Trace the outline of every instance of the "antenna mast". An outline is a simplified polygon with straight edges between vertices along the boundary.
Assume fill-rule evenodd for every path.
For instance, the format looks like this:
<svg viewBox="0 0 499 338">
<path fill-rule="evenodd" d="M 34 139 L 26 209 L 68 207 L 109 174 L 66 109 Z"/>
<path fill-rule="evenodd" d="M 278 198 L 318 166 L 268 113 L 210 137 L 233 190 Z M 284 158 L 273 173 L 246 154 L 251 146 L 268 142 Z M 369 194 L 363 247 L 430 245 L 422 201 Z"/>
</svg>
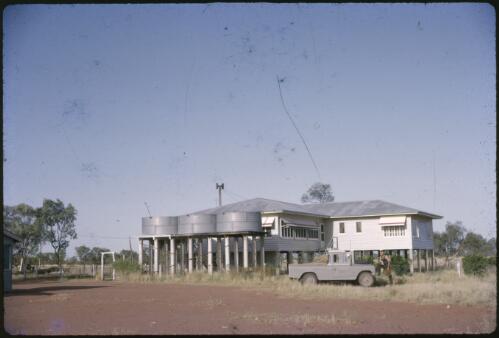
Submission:
<svg viewBox="0 0 499 338">
<path fill-rule="evenodd" d="M 217 182 L 216 185 L 216 189 L 220 190 L 219 191 L 219 206 L 223 205 L 222 204 L 222 201 L 221 190 L 225 189 L 224 188 L 224 183 L 220 184 L 220 186 Z"/>
</svg>

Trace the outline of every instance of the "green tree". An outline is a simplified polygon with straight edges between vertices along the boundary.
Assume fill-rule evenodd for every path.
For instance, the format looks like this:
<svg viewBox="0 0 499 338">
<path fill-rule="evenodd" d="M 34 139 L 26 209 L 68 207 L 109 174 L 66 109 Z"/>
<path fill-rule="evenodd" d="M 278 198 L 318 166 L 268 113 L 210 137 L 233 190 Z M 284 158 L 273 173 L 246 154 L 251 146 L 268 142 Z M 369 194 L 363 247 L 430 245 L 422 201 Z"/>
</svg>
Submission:
<svg viewBox="0 0 499 338">
<path fill-rule="evenodd" d="M 469 275 L 471 274 L 479 276 L 483 276 L 487 270 L 488 262 L 487 258 L 486 258 L 481 255 L 468 255 L 470 256 L 465 256 L 463 259 L 463 267 L 464 273 Z"/>
<path fill-rule="evenodd" d="M 489 250 L 487 241 L 484 237 L 479 234 L 476 234 L 472 232 L 468 232 L 465 237 L 461 245 L 461 251 L 463 255 L 488 255 L 490 250 Z"/>
<path fill-rule="evenodd" d="M 79 262 L 84 264 L 90 262 L 91 262 L 91 255 L 90 257 L 91 250 L 90 248 L 84 245 L 83 245 L 75 248 L 75 249 Z"/>
<path fill-rule="evenodd" d="M 35 255 L 40 247 L 42 239 L 42 229 L 38 221 L 37 223 L 36 210 L 32 207 L 24 203 L 14 206 L 4 206 L 4 226 L 16 235 L 20 237 L 21 241 L 16 244 L 14 254 L 21 258 L 21 268 L 24 274 L 24 278 L 26 278 L 27 266 L 28 257 Z"/>
<path fill-rule="evenodd" d="M 90 254 L 91 259 L 93 264 L 97 264 L 97 265 L 101 263 L 101 253 L 110 251 L 112 251 L 107 248 L 93 247 Z"/>
<path fill-rule="evenodd" d="M 446 227 L 446 237 L 445 243 L 446 257 L 450 256 L 460 254 L 462 249 L 461 246 L 462 242 L 463 242 L 466 231 L 465 227 L 463 226 L 461 221 L 454 222 L 447 222 Z"/>
<path fill-rule="evenodd" d="M 60 270 L 61 275 L 62 277 L 62 263 L 64 258 L 62 255 L 69 245 L 71 239 L 76 239 L 77 235 L 75 225 L 77 211 L 70 203 L 64 207 L 64 203 L 58 199 L 55 201 L 49 199 L 45 199 L 41 208 L 38 209 L 38 215 L 40 223 L 43 227 L 44 239 L 49 242 L 54 250 L 55 255 L 57 259 L 57 264 Z"/>
<path fill-rule="evenodd" d="M 302 203 L 326 203 L 334 201 L 334 197 L 331 190 L 331 185 L 319 182 L 315 182 L 307 191 L 307 192 L 302 195 L 301 200 Z"/>
<path fill-rule="evenodd" d="M 123 250 L 120 251 L 118 255 L 121 257 L 124 257 L 124 259 L 132 263 L 138 263 L 138 254 L 137 252 L 123 249 Z"/>
<path fill-rule="evenodd" d="M 406 258 L 401 256 L 396 255 L 391 258 L 391 262 L 392 268 L 396 275 L 401 276 L 409 273 L 410 271 L 410 267 L 409 262 Z"/>
<path fill-rule="evenodd" d="M 434 232 L 433 236 L 433 240 L 435 253 L 438 256 L 446 256 L 447 252 L 446 247 L 447 249 L 447 233 L 445 232 L 439 233 L 441 232 Z"/>
</svg>

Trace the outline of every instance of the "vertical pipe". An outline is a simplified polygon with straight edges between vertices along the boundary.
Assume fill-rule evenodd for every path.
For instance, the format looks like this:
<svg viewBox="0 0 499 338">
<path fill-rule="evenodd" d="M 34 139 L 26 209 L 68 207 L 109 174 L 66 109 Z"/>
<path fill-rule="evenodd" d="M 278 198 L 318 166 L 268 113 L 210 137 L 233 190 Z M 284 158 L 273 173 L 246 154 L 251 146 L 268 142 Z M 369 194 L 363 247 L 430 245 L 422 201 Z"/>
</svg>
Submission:
<svg viewBox="0 0 499 338">
<path fill-rule="evenodd" d="M 187 243 L 188 249 L 188 272 L 191 273 L 192 273 L 193 269 L 193 254 L 192 239 L 190 236 L 188 239 L 188 245 Z"/>
<path fill-rule="evenodd" d="M 420 251 L 422 250 L 418 249 L 417 250 L 417 255 L 418 269 L 420 273 L 421 271 L 421 255 Z"/>
<path fill-rule="evenodd" d="M 236 271 L 237 272 L 239 272 L 239 256 L 238 243 L 239 237 L 234 237 L 234 263 Z"/>
<path fill-rule="evenodd" d="M 225 271 L 228 272 L 230 271 L 230 237 L 226 236 L 225 237 Z"/>
<path fill-rule="evenodd" d="M 408 250 L 410 263 L 410 273 L 413 274 L 414 272 L 414 252 L 412 248 Z"/>
<path fill-rule="evenodd" d="M 159 261 L 158 263 L 159 257 L 159 240 L 158 238 L 154 238 L 154 273 L 158 273 L 158 269 Z"/>
<path fill-rule="evenodd" d="M 247 270 L 248 268 L 248 236 L 244 235 L 246 236 L 243 236 L 243 266 L 244 270 Z"/>
<path fill-rule="evenodd" d="M 101 252 L 101 280 L 104 280 L 104 256 Z"/>
<path fill-rule="evenodd" d="M 217 271 L 221 272 L 222 270 L 222 256 L 221 239 L 217 237 L 215 238 L 216 246 L 216 257 Z"/>
<path fill-rule="evenodd" d="M 184 238 L 181 242 L 181 253 L 180 266 L 181 274 L 184 274 L 185 272 L 185 240 Z"/>
<path fill-rule="evenodd" d="M 170 274 L 173 276 L 175 273 L 175 251 L 176 247 L 174 238 L 171 238 L 170 241 Z"/>
<path fill-rule="evenodd" d="M 203 248 L 203 240 L 204 239 L 200 238 L 198 240 L 198 252 L 197 257 L 198 255 L 197 264 L 197 270 L 200 271 L 202 270 L 202 266 Z"/>
<path fill-rule="evenodd" d="M 261 236 L 260 237 L 260 256 L 261 262 L 260 264 L 263 271 L 265 267 L 265 256 L 264 239 L 264 235 L 263 235 Z"/>
<path fill-rule="evenodd" d="M 428 252 L 429 250 L 427 249 L 423 250 L 425 251 L 425 272 L 428 272 L 428 255 L 429 257 Z"/>
<path fill-rule="evenodd" d="M 153 241 L 151 240 L 149 240 L 149 256 L 148 267 L 149 269 L 148 271 L 151 275 L 153 268 Z"/>
<path fill-rule="evenodd" d="M 252 261 L 254 269 L 258 268 L 257 267 L 257 247 L 256 236 L 252 236 Z"/>
<path fill-rule="evenodd" d="M 208 263 L 207 261 L 208 267 L 208 273 L 211 274 L 213 273 L 213 262 L 212 243 L 212 238 L 208 236 L 207 241 L 208 259 Z"/>
<path fill-rule="evenodd" d="M 141 239 L 139 239 L 139 251 L 138 255 L 139 255 L 138 259 L 139 259 L 140 272 L 142 272 L 143 258 L 143 240 Z"/>
<path fill-rule="evenodd" d="M 165 239 L 164 243 L 164 247 L 165 257 L 164 256 L 165 264 L 165 274 L 167 274 L 169 270 L 169 245 L 167 240 Z"/>
<path fill-rule="evenodd" d="M 275 252 L 275 258 L 274 256 L 275 262 L 275 274 L 278 275 L 280 274 L 281 258 L 281 253 L 278 251 Z"/>
</svg>

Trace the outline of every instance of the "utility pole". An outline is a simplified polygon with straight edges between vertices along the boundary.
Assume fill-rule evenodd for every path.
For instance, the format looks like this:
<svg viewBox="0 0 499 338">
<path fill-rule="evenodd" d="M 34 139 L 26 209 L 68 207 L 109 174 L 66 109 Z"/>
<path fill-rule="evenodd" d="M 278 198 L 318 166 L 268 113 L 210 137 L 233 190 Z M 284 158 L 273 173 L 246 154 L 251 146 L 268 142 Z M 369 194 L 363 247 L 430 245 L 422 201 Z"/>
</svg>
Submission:
<svg viewBox="0 0 499 338">
<path fill-rule="evenodd" d="M 129 235 L 129 243 L 130 251 L 131 259 L 131 263 L 133 263 L 133 254 L 131 242 L 131 238 Z"/>
<path fill-rule="evenodd" d="M 219 191 L 219 206 L 223 205 L 222 204 L 221 190 L 224 189 L 224 183 L 220 184 L 220 186 L 217 182 L 216 185 L 216 189 L 220 190 Z"/>
</svg>

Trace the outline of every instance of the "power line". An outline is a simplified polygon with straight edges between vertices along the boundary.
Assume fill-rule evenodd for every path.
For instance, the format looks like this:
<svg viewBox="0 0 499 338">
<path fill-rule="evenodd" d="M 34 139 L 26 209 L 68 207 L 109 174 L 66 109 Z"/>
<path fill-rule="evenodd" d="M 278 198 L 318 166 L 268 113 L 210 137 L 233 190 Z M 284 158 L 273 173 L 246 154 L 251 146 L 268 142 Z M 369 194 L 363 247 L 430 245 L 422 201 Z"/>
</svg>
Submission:
<svg viewBox="0 0 499 338">
<path fill-rule="evenodd" d="M 231 190 L 225 189 L 223 189 L 227 192 L 225 193 L 228 193 L 235 196 L 236 197 L 240 199 L 248 199 L 248 198 L 238 194 Z"/>
<path fill-rule="evenodd" d="M 279 79 L 278 75 L 276 75 L 280 96 L 281 102 L 285 112 L 292 123 L 294 127 L 301 139 L 307 151 L 315 169 L 320 181 L 322 181 L 320 173 L 318 167 L 306 142 L 303 136 L 297 126 L 292 117 L 288 111 L 284 101 L 280 84 L 280 82 L 284 80 Z"/>
<path fill-rule="evenodd" d="M 104 236 L 84 236 L 78 235 L 78 238 L 83 238 L 100 239 L 128 239 L 131 237 L 122 237 Z"/>
</svg>

